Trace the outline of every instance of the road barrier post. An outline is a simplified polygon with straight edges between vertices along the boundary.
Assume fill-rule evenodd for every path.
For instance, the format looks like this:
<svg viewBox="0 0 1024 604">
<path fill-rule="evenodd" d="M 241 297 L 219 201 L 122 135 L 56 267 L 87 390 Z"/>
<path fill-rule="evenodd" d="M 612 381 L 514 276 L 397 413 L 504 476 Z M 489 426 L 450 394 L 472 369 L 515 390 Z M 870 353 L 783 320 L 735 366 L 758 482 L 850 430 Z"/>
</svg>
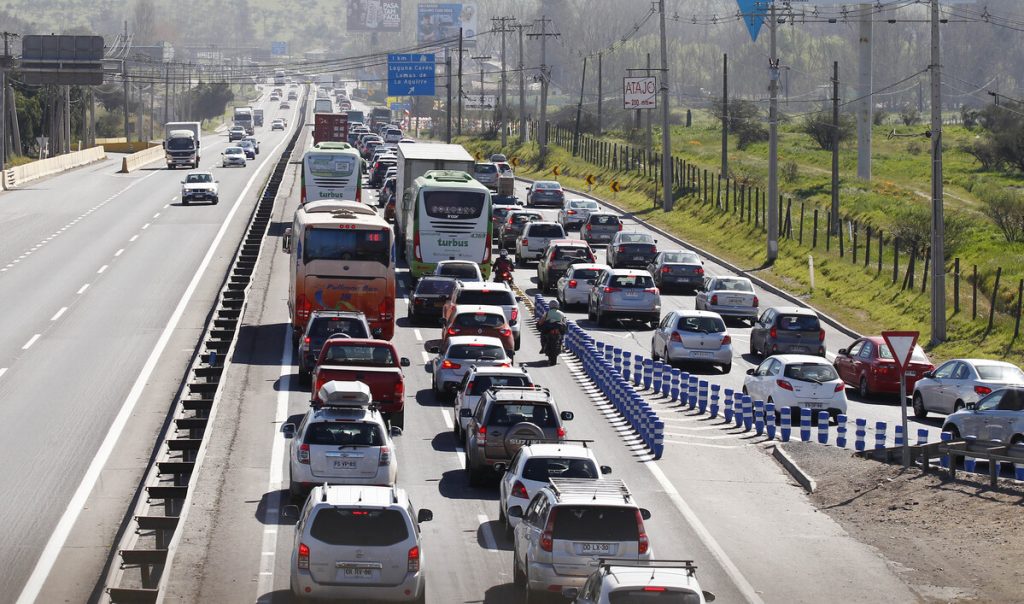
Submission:
<svg viewBox="0 0 1024 604">
<path fill-rule="evenodd" d="M 764 433 L 765 425 L 764 405 L 764 401 L 758 399 L 753 401 L 754 409 L 754 426 L 756 435 L 760 436 Z"/>
<path fill-rule="evenodd" d="M 639 387 L 642 382 L 647 370 L 647 366 L 648 360 L 638 356 L 634 356 L 633 387 Z"/>
<path fill-rule="evenodd" d="M 903 425 L 897 424 L 894 428 L 894 443 L 896 447 L 904 447 L 904 436 Z"/>
<path fill-rule="evenodd" d="M 622 376 L 622 349 L 617 347 L 612 349 L 612 361 L 615 372 Z"/>
<path fill-rule="evenodd" d="M 744 431 L 749 432 L 752 428 L 754 420 L 753 413 L 753 403 L 752 398 L 748 395 L 742 395 L 742 403 L 744 411 Z"/>
<path fill-rule="evenodd" d="M 767 438 L 770 440 L 775 440 L 777 429 L 777 421 L 774 402 L 768 402 L 765 406 L 765 415 Z"/>
<path fill-rule="evenodd" d="M 829 425 L 830 417 L 828 411 L 818 411 L 818 440 L 819 444 L 828 444 L 829 430 Z"/>
<path fill-rule="evenodd" d="M 847 425 L 848 417 L 844 414 L 839 414 L 837 417 L 837 431 L 836 446 L 840 448 L 846 448 L 847 442 Z"/>
<path fill-rule="evenodd" d="M 740 392 L 734 392 L 733 408 L 734 410 L 734 424 L 736 428 L 740 428 L 743 426 L 745 409 L 742 403 L 742 398 L 744 395 Z"/>
<path fill-rule="evenodd" d="M 690 375 L 688 381 L 688 395 L 687 399 L 688 407 L 691 410 L 695 409 L 697 404 L 699 378 L 696 376 Z"/>
<path fill-rule="evenodd" d="M 726 423 L 732 422 L 734 413 L 732 403 L 734 396 L 734 390 L 730 388 L 726 388 L 724 391 L 723 408 L 723 416 Z"/>
<path fill-rule="evenodd" d="M 667 363 L 663 365 L 662 376 L 662 382 L 661 395 L 666 398 L 670 398 L 673 372 L 677 370 Z"/>
<path fill-rule="evenodd" d="M 928 430 L 924 428 L 919 428 L 917 431 L 917 446 L 922 446 L 928 444 Z"/>
<path fill-rule="evenodd" d="M 664 422 L 659 420 L 654 422 L 655 437 L 653 451 L 653 455 L 655 460 L 661 459 L 664 451 Z"/>
<path fill-rule="evenodd" d="M 800 438 L 802 442 L 809 442 L 811 437 L 811 410 L 807 408 L 801 407 L 800 410 Z"/>
<path fill-rule="evenodd" d="M 709 382 L 705 380 L 700 380 L 698 388 L 698 411 L 702 414 L 707 410 L 708 398 Z"/>
<path fill-rule="evenodd" d="M 969 473 L 976 473 L 976 459 L 972 457 L 966 456 L 964 458 L 964 470 Z"/>
<path fill-rule="evenodd" d="M 856 451 L 862 452 L 866 450 L 867 420 L 858 417 L 855 421 L 855 447 Z"/>
<path fill-rule="evenodd" d="M 780 408 L 781 429 L 781 440 L 785 443 L 789 442 L 792 436 L 792 414 L 791 409 L 784 407 Z"/>
<path fill-rule="evenodd" d="M 681 371 L 677 368 L 672 368 L 672 373 L 670 393 L 671 402 L 676 403 L 679 399 L 680 389 Z"/>
<path fill-rule="evenodd" d="M 628 382 L 630 381 L 631 373 L 631 357 L 632 353 L 628 351 L 622 350 L 623 359 L 622 374 L 624 380 Z"/>
<path fill-rule="evenodd" d="M 716 383 L 711 385 L 710 414 L 711 419 L 716 419 L 719 411 L 720 395 L 721 385 Z"/>
<path fill-rule="evenodd" d="M 654 361 L 652 387 L 655 393 L 660 393 L 662 384 L 664 365 L 661 361 Z"/>
<path fill-rule="evenodd" d="M 654 361 L 651 359 L 644 359 L 643 376 L 643 389 L 647 390 L 652 387 L 654 370 Z"/>
<path fill-rule="evenodd" d="M 886 422 L 878 421 L 875 425 L 875 450 L 884 449 L 886 446 L 886 434 L 887 426 Z"/>
</svg>

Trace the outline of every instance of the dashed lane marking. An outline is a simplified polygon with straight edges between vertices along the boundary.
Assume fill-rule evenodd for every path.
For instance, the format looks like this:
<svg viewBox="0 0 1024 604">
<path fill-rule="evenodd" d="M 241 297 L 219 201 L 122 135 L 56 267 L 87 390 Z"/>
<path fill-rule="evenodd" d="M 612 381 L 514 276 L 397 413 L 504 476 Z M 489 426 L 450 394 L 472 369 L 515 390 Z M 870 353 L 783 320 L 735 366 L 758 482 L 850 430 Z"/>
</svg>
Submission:
<svg viewBox="0 0 1024 604">
<path fill-rule="evenodd" d="M 51 317 L 50 321 L 56 321 L 66 312 L 68 308 L 67 307 L 63 307 L 58 311 Z"/>
<path fill-rule="evenodd" d="M 79 295 L 83 294 L 89 287 L 91 285 L 87 283 L 82 286 L 77 292 L 78 296 Z"/>
<path fill-rule="evenodd" d="M 129 242 L 133 242 L 137 240 L 139 236 L 138 234 L 134 234 L 129 240 Z"/>
<path fill-rule="evenodd" d="M 419 343 L 423 341 L 422 335 L 419 329 L 414 329 L 414 335 L 416 339 Z"/>
<path fill-rule="evenodd" d="M 0 368 L 0 377 L 2 377 L 8 370 L 8 368 L 4 367 L 5 368 Z"/>
<path fill-rule="evenodd" d="M 97 270 L 97 274 L 101 274 L 105 272 L 107 269 L 109 265 L 103 265 Z"/>
<path fill-rule="evenodd" d="M 28 350 L 41 336 L 41 334 L 34 334 L 22 348 L 24 350 Z"/>
<path fill-rule="evenodd" d="M 477 519 L 481 526 L 480 529 L 483 539 L 485 547 L 488 551 L 498 551 L 496 540 L 490 526 L 490 520 L 486 515 L 480 514 Z"/>
<path fill-rule="evenodd" d="M 143 230 L 147 230 L 151 223 L 147 223 L 140 228 Z"/>
</svg>

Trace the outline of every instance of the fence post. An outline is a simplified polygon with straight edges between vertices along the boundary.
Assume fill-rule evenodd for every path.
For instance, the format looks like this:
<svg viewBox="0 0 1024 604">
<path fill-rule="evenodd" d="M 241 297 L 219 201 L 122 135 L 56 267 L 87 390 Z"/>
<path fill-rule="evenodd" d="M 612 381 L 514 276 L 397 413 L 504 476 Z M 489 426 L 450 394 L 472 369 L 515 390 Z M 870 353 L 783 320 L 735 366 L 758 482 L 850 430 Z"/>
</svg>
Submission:
<svg viewBox="0 0 1024 604">
<path fill-rule="evenodd" d="M 760 189 L 755 189 L 755 210 L 754 223 L 755 227 L 760 226 L 760 219 L 761 215 L 760 208 Z"/>
<path fill-rule="evenodd" d="M 799 238 L 798 241 L 802 247 L 803 241 L 804 219 L 805 203 L 801 200 L 800 211 Z"/>
<path fill-rule="evenodd" d="M 1013 338 L 1015 339 L 1019 336 L 1021 319 L 1022 305 L 1022 298 L 1024 298 L 1024 278 L 1019 281 L 1016 312 L 1015 325 Z"/>
<path fill-rule="evenodd" d="M 816 249 L 818 237 L 818 220 L 819 210 L 815 206 L 813 216 L 812 244 L 812 249 Z"/>
<path fill-rule="evenodd" d="M 972 293 L 972 320 L 976 320 L 977 314 L 977 294 L 978 284 L 977 265 L 973 265 Z"/>
<path fill-rule="evenodd" d="M 878 235 L 878 252 L 877 269 L 876 276 L 880 275 L 883 265 L 884 249 L 884 245 L 883 230 L 879 228 Z"/>
<path fill-rule="evenodd" d="M 832 212 L 830 211 L 826 213 L 826 251 L 830 251 L 831 238 L 832 234 Z"/>
<path fill-rule="evenodd" d="M 960 260 L 958 257 L 954 259 L 954 312 L 955 314 L 960 312 Z"/>
<path fill-rule="evenodd" d="M 791 213 L 792 199 L 788 198 L 786 203 L 785 224 L 786 239 L 792 239 L 792 228 Z"/>
<path fill-rule="evenodd" d="M 727 214 L 730 208 L 730 184 L 728 178 L 725 182 L 725 195 L 724 197 L 725 205 L 724 209 Z M 721 181 L 721 174 L 718 179 Z"/>
<path fill-rule="evenodd" d="M 996 308 L 999 284 L 1001 276 L 1001 266 L 998 266 L 995 281 L 993 287 L 993 292 L 991 298 L 989 318 L 987 331 L 991 331 L 993 326 L 995 310 Z"/>
<path fill-rule="evenodd" d="M 898 281 L 899 267 L 899 257 L 900 243 L 900 239 L 898 236 L 894 238 L 894 249 L 893 266 L 892 283 L 894 284 Z"/>
<path fill-rule="evenodd" d="M 840 218 L 837 230 L 838 237 L 839 253 L 841 258 L 845 257 L 844 256 L 845 250 L 844 239 L 845 241 L 845 235 L 843 231 L 844 221 L 842 218 Z"/>
<path fill-rule="evenodd" d="M 872 229 L 870 225 L 866 226 L 865 246 L 864 267 L 867 268 L 870 263 L 871 245 L 872 233 Z"/>
<path fill-rule="evenodd" d="M 721 211 L 722 207 L 721 185 L 722 181 L 720 173 L 717 178 L 717 184 L 715 196 L 716 198 L 716 205 Z"/>
<path fill-rule="evenodd" d="M 702 180 L 703 196 L 705 203 L 709 203 L 710 201 L 708 193 L 708 173 L 707 169 L 702 169 Z"/>
<path fill-rule="evenodd" d="M 857 265 L 857 249 L 858 223 L 854 220 L 852 224 L 853 229 L 852 236 L 852 263 Z"/>
<path fill-rule="evenodd" d="M 923 270 L 921 291 L 923 294 L 926 289 L 929 271 L 930 261 L 931 254 L 929 248 L 924 250 L 925 259 L 924 272 Z"/>
</svg>

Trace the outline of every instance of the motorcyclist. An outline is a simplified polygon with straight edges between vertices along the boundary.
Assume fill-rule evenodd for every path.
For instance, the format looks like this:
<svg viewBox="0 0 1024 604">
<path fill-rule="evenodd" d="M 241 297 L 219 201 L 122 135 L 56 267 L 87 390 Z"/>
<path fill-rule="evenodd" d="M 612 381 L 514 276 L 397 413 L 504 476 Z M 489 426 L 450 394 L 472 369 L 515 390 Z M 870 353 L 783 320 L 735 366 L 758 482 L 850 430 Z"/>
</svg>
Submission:
<svg viewBox="0 0 1024 604">
<path fill-rule="evenodd" d="M 566 329 L 567 317 L 559 308 L 559 301 L 553 300 L 549 303 L 548 310 L 540 318 L 537 322 L 537 326 L 541 336 L 541 354 L 546 354 L 546 348 L 550 333 L 556 329 L 562 332 Z"/>
<path fill-rule="evenodd" d="M 508 250 L 503 248 L 499 252 L 499 257 L 494 262 L 492 266 L 492 272 L 495 276 L 495 281 L 500 281 L 502 273 L 507 271 L 510 275 L 514 270 L 514 264 L 509 255 Z"/>
</svg>

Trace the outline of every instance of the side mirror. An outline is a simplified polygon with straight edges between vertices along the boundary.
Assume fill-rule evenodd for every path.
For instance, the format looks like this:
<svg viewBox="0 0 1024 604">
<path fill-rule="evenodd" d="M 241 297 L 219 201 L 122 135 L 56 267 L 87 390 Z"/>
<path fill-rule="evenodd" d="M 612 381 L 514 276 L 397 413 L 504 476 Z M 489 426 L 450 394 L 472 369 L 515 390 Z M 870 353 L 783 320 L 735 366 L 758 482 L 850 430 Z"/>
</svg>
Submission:
<svg viewBox="0 0 1024 604">
<path fill-rule="evenodd" d="M 506 464 L 502 463 L 496 463 L 493 467 L 494 471 L 499 474 L 502 474 L 506 472 L 508 468 L 507 468 Z"/>
<path fill-rule="evenodd" d="M 842 348 L 837 351 L 838 356 L 848 356 L 848 349 L 844 348 Z"/>
<path fill-rule="evenodd" d="M 968 410 L 972 410 L 972 411 L 977 409 L 977 404 L 974 402 L 969 402 L 968 404 L 967 402 L 965 408 Z"/>
<path fill-rule="evenodd" d="M 523 508 L 518 505 L 513 506 L 507 510 L 506 515 L 510 518 L 514 518 L 521 519 L 523 516 Z"/>
<path fill-rule="evenodd" d="M 428 373 L 433 373 L 433 364 L 431 363 L 427 363 L 424 367 L 425 371 Z"/>
<path fill-rule="evenodd" d="M 648 509 L 642 508 L 640 510 L 641 516 L 643 520 L 649 520 L 651 517 L 651 513 Z"/>
<path fill-rule="evenodd" d="M 472 417 L 472 410 L 468 408 L 461 408 L 460 410 L 459 417 L 462 418 L 468 418 Z"/>
<path fill-rule="evenodd" d="M 935 376 L 934 375 L 933 371 L 927 371 L 922 374 L 923 379 L 924 378 L 932 378 Z"/>
<path fill-rule="evenodd" d="M 408 367 L 412 364 L 411 363 L 409 359 L 405 357 L 401 357 L 400 362 L 400 366 L 404 367 Z"/>
<path fill-rule="evenodd" d="M 382 334 L 382 328 L 373 328 L 372 330 L 371 328 L 371 333 L 372 337 L 377 338 L 379 338 Z"/>
<path fill-rule="evenodd" d="M 754 368 L 750 368 L 746 370 L 746 375 L 753 375 L 755 374 L 755 370 Z"/>
<path fill-rule="evenodd" d="M 563 421 L 572 421 L 574 418 L 574 413 L 570 411 L 565 411 L 561 412 L 560 416 Z"/>
<path fill-rule="evenodd" d="M 612 473 L 612 468 L 609 466 L 605 465 L 600 467 L 601 473 L 604 474 L 608 474 Z"/>
<path fill-rule="evenodd" d="M 185 184 L 185 181 L 183 180 L 179 182 L 182 184 Z"/>
<path fill-rule="evenodd" d="M 288 227 L 284 232 L 282 239 L 282 251 L 286 253 L 291 253 L 291 247 L 292 229 Z"/>
<path fill-rule="evenodd" d="M 561 592 L 562 597 L 571 600 L 575 599 L 579 593 L 579 588 L 573 587 L 564 587 Z"/>
<path fill-rule="evenodd" d="M 433 520 L 433 514 L 431 510 L 427 509 L 420 509 L 417 514 L 417 522 L 420 523 L 428 522 Z"/>
<path fill-rule="evenodd" d="M 286 438 L 292 438 L 295 433 L 296 427 L 294 423 L 286 423 L 282 425 L 281 430 L 283 434 Z"/>
<path fill-rule="evenodd" d="M 716 601 L 716 597 L 714 593 L 704 590 L 703 589 L 702 594 L 706 602 L 709 603 Z"/>
<path fill-rule="evenodd" d="M 433 354 L 439 354 L 440 350 L 438 346 L 433 346 L 427 351 Z"/>
</svg>

